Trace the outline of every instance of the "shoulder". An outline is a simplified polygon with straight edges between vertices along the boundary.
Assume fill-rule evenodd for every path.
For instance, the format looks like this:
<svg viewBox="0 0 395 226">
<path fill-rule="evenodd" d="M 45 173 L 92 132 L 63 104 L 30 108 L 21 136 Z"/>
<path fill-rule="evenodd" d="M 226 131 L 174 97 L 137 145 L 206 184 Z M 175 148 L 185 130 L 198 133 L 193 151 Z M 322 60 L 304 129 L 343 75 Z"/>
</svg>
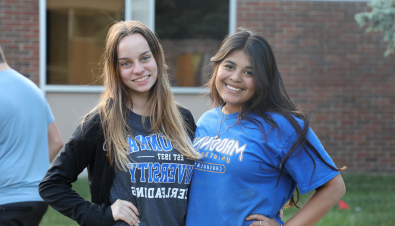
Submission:
<svg viewBox="0 0 395 226">
<path fill-rule="evenodd" d="M 21 83 L 37 92 L 37 91 L 41 93 L 41 91 L 38 87 L 34 82 L 17 71 L 11 69 L 9 73 L 14 79 Z"/>
<path fill-rule="evenodd" d="M 179 111 L 183 117 L 188 117 L 192 116 L 191 112 L 186 108 L 180 105 L 177 105 L 177 107 Z"/>
<path fill-rule="evenodd" d="M 191 125 L 191 124 L 195 125 L 194 117 L 193 116 L 191 112 L 186 108 L 180 105 L 177 105 L 177 107 L 182 117 L 185 122 Z"/>
<path fill-rule="evenodd" d="M 35 83 L 20 73 L 12 69 L 1 71 L 0 82 L 2 90 L 10 94 L 12 93 L 26 95 L 26 97 L 30 98 L 37 99 L 37 97 L 42 100 L 44 99 L 44 95 L 43 93 Z"/>
<path fill-rule="evenodd" d="M 177 105 L 177 107 L 180 112 L 185 123 L 187 127 L 187 131 L 190 138 L 193 139 L 195 130 L 196 130 L 196 124 L 193 116 L 191 112 L 187 109 L 180 105 Z"/>
<path fill-rule="evenodd" d="M 94 109 L 90 112 L 84 117 L 83 124 L 91 125 L 96 124 L 100 124 L 101 120 L 98 108 Z"/>
<path fill-rule="evenodd" d="M 217 107 L 205 112 L 199 119 L 198 122 L 198 124 L 205 121 L 219 117 L 221 117 L 220 107 Z"/>
<path fill-rule="evenodd" d="M 279 113 L 269 112 L 266 113 L 267 120 L 264 119 L 264 118 L 254 114 L 250 114 L 248 115 L 249 119 L 252 119 L 260 124 L 260 125 L 257 126 L 262 126 L 265 130 L 275 132 L 274 134 L 280 133 L 282 137 L 289 137 L 289 136 L 297 134 L 294 126 L 297 126 L 297 124 L 301 127 L 305 126 L 304 125 L 304 121 L 301 119 L 291 114 L 290 114 L 286 118 L 286 116 Z M 273 125 L 270 121 L 275 123 L 278 126 L 273 126 Z M 252 120 L 247 120 L 250 121 Z"/>
<path fill-rule="evenodd" d="M 272 119 L 274 121 L 277 123 L 280 129 L 290 129 L 294 130 L 292 125 L 289 119 L 283 115 L 278 113 L 269 112 L 268 114 Z M 304 121 L 301 119 L 291 114 L 288 115 L 293 118 L 299 125 L 299 126 L 303 127 L 304 125 Z"/>
<path fill-rule="evenodd" d="M 94 110 L 87 114 L 84 118 L 80 125 L 79 127 L 78 125 L 77 131 L 79 131 L 81 133 L 82 137 L 86 138 L 90 137 L 95 134 L 101 129 L 101 122 L 100 115 L 98 109 L 94 109 Z"/>
</svg>

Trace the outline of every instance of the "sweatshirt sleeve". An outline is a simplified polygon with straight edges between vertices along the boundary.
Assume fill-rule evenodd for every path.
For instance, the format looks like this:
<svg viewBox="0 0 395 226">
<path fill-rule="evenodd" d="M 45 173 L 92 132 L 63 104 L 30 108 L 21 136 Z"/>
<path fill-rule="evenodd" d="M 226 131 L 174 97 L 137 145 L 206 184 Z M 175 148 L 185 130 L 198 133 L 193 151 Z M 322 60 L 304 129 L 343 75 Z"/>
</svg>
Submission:
<svg viewBox="0 0 395 226">
<path fill-rule="evenodd" d="M 97 142 L 100 130 L 100 121 L 97 113 L 86 119 L 82 127 L 78 126 L 69 141 L 65 146 L 65 148 L 48 171 L 39 186 L 39 191 L 40 195 L 50 206 L 64 215 L 76 221 L 81 225 L 113 225 L 115 222 L 112 215 L 111 207 L 104 204 L 100 205 L 85 200 L 73 190 L 71 184 L 77 180 L 79 174 L 90 164 L 94 163 L 95 154 Z"/>
</svg>

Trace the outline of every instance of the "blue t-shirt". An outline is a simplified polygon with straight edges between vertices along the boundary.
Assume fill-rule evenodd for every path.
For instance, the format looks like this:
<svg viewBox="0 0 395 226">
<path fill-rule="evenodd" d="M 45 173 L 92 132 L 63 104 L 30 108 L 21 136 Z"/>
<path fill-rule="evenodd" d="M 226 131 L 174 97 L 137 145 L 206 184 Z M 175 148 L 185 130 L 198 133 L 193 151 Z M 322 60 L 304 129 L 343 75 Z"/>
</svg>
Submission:
<svg viewBox="0 0 395 226">
<path fill-rule="evenodd" d="M 1 174 L 0 179 L 0 205 L 2 204 L 31 201 L 43 201 L 39 195 L 38 190 L 38 186 L 40 182 L 49 168 L 48 139 L 48 125 L 54 121 L 54 119 L 48 104 L 43 94 L 37 86 L 31 81 L 14 70 L 5 70 L 0 72 L 0 170 Z"/>
<path fill-rule="evenodd" d="M 324 184 L 339 173 L 327 166 L 313 154 L 316 166 L 312 177 L 314 166 L 312 160 L 304 151 L 299 155 L 293 154 L 285 165 L 286 172 L 284 172 L 276 187 L 280 169 L 273 170 L 281 161 L 297 139 L 297 135 L 291 124 L 282 116 L 274 113 L 270 114 L 273 120 L 277 122 L 280 131 L 276 129 L 259 117 L 254 117 L 261 125 L 262 133 L 254 123 L 245 120 L 235 124 L 239 113 L 224 114 L 221 125 L 218 139 L 213 138 L 218 134 L 222 113 L 219 107 L 205 113 L 199 120 L 194 142 L 194 148 L 202 154 L 203 158 L 195 162 L 195 170 L 192 180 L 190 190 L 186 226 L 215 225 L 250 225 L 252 221 L 245 221 L 246 217 L 253 214 L 261 214 L 270 218 L 274 218 L 281 224 L 283 223 L 277 214 L 279 210 L 291 197 L 298 184 L 301 194 L 306 193 Z M 318 139 L 310 128 L 306 137 L 327 162 L 335 166 Z M 302 120 L 296 119 L 302 125 Z"/>
</svg>

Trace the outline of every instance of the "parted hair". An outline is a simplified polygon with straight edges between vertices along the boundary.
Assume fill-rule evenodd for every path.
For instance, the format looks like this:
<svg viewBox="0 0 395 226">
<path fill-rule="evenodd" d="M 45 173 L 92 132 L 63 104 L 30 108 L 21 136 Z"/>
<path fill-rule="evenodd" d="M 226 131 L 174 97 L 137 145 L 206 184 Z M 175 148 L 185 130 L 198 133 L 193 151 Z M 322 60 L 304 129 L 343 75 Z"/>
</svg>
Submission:
<svg viewBox="0 0 395 226">
<path fill-rule="evenodd" d="M 334 170 L 341 171 L 345 169 L 345 167 L 338 169 L 326 162 L 315 148 L 306 138 L 308 131 L 310 122 L 309 117 L 306 113 L 300 110 L 294 105 L 289 97 L 277 66 L 275 57 L 271 47 L 264 37 L 258 34 L 244 28 L 239 28 L 238 32 L 225 38 L 218 52 L 211 59 L 212 76 L 207 85 L 211 92 L 212 107 L 217 107 L 226 104 L 219 94 L 216 88 L 215 82 L 219 66 L 224 59 L 232 52 L 241 50 L 247 55 L 251 57 L 253 72 L 253 76 L 255 80 L 255 93 L 251 99 L 244 103 L 238 117 L 238 121 L 245 120 L 250 121 L 257 125 L 261 132 L 264 139 L 267 139 L 266 132 L 258 120 L 253 118 L 250 113 L 257 115 L 273 127 L 280 129 L 276 121 L 272 119 L 269 113 L 276 113 L 288 120 L 298 134 L 298 138 L 288 151 L 288 152 L 278 165 L 273 168 L 279 169 L 279 180 L 284 171 L 284 167 L 289 158 L 299 154 L 303 151 L 307 151 L 313 162 L 315 171 L 315 163 L 312 155 L 316 156 L 327 165 Z M 295 206 L 299 199 L 299 193 L 297 188 L 297 199 L 296 202 L 293 196 L 286 207 Z M 303 126 L 300 126 L 294 116 L 304 121 Z"/>
<path fill-rule="evenodd" d="M 159 133 L 166 137 L 180 153 L 190 158 L 194 159 L 198 158 L 199 153 L 195 151 L 188 135 L 187 130 L 191 130 L 183 119 L 181 114 L 174 100 L 167 72 L 163 50 L 158 38 L 150 29 L 143 24 L 137 21 L 117 21 L 111 26 L 107 34 L 104 52 L 101 59 L 102 75 L 105 90 L 101 96 L 99 103 L 91 112 L 98 111 L 100 116 L 108 159 L 111 163 L 115 162 L 118 168 L 122 170 L 127 170 L 127 164 L 129 163 L 127 151 L 129 149 L 126 136 L 130 136 L 134 140 L 133 131 L 128 125 L 126 121 L 131 109 L 126 108 L 127 104 L 133 105 L 131 95 L 128 88 L 123 82 L 120 76 L 118 57 L 118 50 L 120 41 L 122 38 L 132 34 L 139 33 L 146 39 L 157 64 L 158 72 L 157 80 L 151 89 L 150 98 L 144 111 L 143 122 L 148 119 L 152 129 L 152 133 Z"/>
</svg>

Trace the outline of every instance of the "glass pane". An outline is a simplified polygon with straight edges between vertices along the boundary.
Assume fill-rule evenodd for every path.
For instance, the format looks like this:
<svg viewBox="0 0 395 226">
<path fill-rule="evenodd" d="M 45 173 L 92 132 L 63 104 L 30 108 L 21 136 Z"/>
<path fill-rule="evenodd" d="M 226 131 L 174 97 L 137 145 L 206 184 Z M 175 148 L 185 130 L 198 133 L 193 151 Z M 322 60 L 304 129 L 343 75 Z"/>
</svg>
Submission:
<svg viewBox="0 0 395 226">
<path fill-rule="evenodd" d="M 195 87 L 203 85 L 208 81 L 207 66 L 212 56 L 217 52 L 224 37 L 228 34 L 229 20 L 229 0 L 165 0 L 157 0 L 155 3 L 155 30 L 162 42 L 165 53 L 166 61 L 170 69 L 171 82 L 173 86 Z"/>
<path fill-rule="evenodd" d="M 99 78 L 100 72 L 98 64 L 104 48 L 106 32 L 109 26 L 113 21 L 123 19 L 124 17 L 124 0 L 70 0 L 66 1 L 62 0 L 47 0 L 47 84 L 78 85 L 101 85 L 102 83 Z"/>
<path fill-rule="evenodd" d="M 151 20 L 150 13 L 154 13 L 150 10 L 151 8 L 151 3 L 153 3 L 152 1 L 146 0 L 132 0 L 132 20 L 136 20 L 141 22 L 150 28 Z"/>
</svg>

